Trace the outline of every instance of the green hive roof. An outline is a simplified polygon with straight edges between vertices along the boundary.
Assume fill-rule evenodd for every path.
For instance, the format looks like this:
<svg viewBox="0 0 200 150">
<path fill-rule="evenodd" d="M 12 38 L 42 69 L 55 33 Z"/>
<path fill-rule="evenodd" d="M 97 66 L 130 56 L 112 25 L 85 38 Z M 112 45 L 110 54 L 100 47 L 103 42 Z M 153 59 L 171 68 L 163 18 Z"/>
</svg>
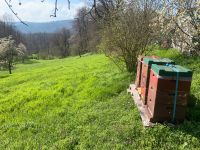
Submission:
<svg viewBox="0 0 200 150">
<path fill-rule="evenodd" d="M 176 76 L 177 74 L 177 73 L 172 67 L 164 65 L 160 65 L 152 64 L 152 67 L 151 67 L 154 72 L 158 75 L 161 76 Z M 192 77 L 192 72 L 191 70 L 178 65 L 174 65 L 174 68 L 179 71 L 179 76 L 182 77 Z"/>
<path fill-rule="evenodd" d="M 169 63 L 170 64 L 175 64 L 175 62 L 167 58 L 146 58 L 145 56 L 144 61 L 144 63 L 148 65 L 156 64 L 160 64 L 160 65 Z"/>
</svg>

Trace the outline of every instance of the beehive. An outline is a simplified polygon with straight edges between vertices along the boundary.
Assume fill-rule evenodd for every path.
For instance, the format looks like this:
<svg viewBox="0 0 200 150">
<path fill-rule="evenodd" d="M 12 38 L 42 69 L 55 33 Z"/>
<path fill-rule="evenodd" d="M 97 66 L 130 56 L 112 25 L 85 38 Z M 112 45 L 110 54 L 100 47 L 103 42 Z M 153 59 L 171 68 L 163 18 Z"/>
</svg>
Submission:
<svg viewBox="0 0 200 150">
<path fill-rule="evenodd" d="M 154 122 L 161 121 L 171 121 L 174 114 L 175 113 L 176 120 L 177 121 L 183 121 L 185 117 L 186 108 L 187 104 L 187 101 L 190 89 L 192 76 L 192 71 L 178 65 L 172 66 L 174 67 L 153 64 L 152 67 L 150 74 L 150 79 L 148 92 L 147 105 L 149 111 L 151 115 L 150 121 Z M 176 104 L 175 101 L 174 100 L 176 92 L 176 88 L 177 82 L 176 83 L 177 75 L 177 70 L 179 73 L 178 82 L 178 86 Z M 175 107 L 175 112 L 174 111 L 174 107 Z M 174 106 L 174 102 L 176 105 Z"/>
<path fill-rule="evenodd" d="M 135 83 L 136 88 L 140 87 L 141 77 L 142 63 L 144 56 L 139 56 L 137 60 L 137 71 Z"/>
<path fill-rule="evenodd" d="M 141 81 L 141 98 L 143 102 L 143 104 L 146 104 L 147 102 L 148 89 L 149 83 L 150 71 L 152 63 L 153 64 L 165 65 L 166 64 L 175 64 L 175 62 L 169 59 L 165 58 L 159 58 L 155 59 L 151 58 L 144 58 L 143 61 L 142 66 Z"/>
<path fill-rule="evenodd" d="M 135 83 L 135 87 L 137 88 L 141 86 L 141 78 L 142 66 L 142 62 L 144 58 L 150 58 L 155 59 L 160 57 L 156 56 L 144 56 L 140 55 L 139 57 L 138 55 L 137 64 L 137 71 Z"/>
</svg>

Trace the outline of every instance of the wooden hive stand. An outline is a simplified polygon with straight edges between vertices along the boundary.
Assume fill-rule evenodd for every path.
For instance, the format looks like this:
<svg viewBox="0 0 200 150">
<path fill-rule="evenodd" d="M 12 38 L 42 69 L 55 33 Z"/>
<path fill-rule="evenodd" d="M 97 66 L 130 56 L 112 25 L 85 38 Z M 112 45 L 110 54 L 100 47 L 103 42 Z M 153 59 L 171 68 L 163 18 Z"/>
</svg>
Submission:
<svg viewBox="0 0 200 150">
<path fill-rule="evenodd" d="M 155 123 L 150 122 L 150 114 L 146 105 L 144 105 L 140 97 L 139 91 L 140 93 L 140 88 L 136 88 L 135 84 L 131 84 L 129 88 L 127 90 L 128 94 L 129 92 L 133 98 L 134 102 L 138 109 L 139 110 L 142 121 L 144 127 L 151 127 L 155 125 Z"/>
</svg>

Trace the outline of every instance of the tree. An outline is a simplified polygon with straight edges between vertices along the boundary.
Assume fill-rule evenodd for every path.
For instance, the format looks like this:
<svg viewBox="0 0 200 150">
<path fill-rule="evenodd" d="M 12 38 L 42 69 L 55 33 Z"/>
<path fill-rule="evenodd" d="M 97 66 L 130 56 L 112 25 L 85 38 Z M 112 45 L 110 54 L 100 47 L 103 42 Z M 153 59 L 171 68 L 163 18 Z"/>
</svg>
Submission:
<svg viewBox="0 0 200 150">
<path fill-rule="evenodd" d="M 12 38 L 12 36 L 10 36 L 6 38 L 1 38 L 0 41 L 0 60 L 5 63 L 8 69 L 10 74 L 12 74 L 12 69 L 15 55 L 16 57 L 18 53 L 17 51 L 17 48 L 15 44 L 15 42 Z"/>
<path fill-rule="evenodd" d="M 85 7 L 83 7 L 78 10 L 76 17 L 74 21 L 73 30 L 73 34 L 70 41 L 71 41 L 73 49 L 73 53 L 78 55 L 81 57 L 82 54 L 89 52 L 96 52 L 97 50 L 97 46 L 99 43 L 100 42 L 99 29 L 100 26 L 98 26 L 99 24 L 97 18 L 93 18 L 95 17 L 94 14 L 92 16 L 88 13 L 94 13 L 95 12 L 91 12 Z"/>
<path fill-rule="evenodd" d="M 25 58 L 27 54 L 27 50 L 26 46 L 22 43 L 20 43 L 17 48 L 18 55 L 19 57 L 22 61 L 23 64 L 25 59 Z"/>
<path fill-rule="evenodd" d="M 142 54 L 147 50 L 149 45 L 153 44 L 154 39 L 154 35 L 156 27 L 154 24 L 154 19 L 157 15 L 156 11 L 158 2 L 154 0 L 142 0 L 140 1 L 126 1 L 128 2 L 121 1 L 110 14 L 110 19 L 104 23 L 104 27 L 102 31 L 102 42 L 101 47 L 108 57 L 112 60 L 119 66 L 121 62 L 125 63 L 127 70 L 130 72 L 134 71 L 138 55 Z"/>
<path fill-rule="evenodd" d="M 12 23 L 8 22 L 6 22 L 6 20 L 8 21 L 10 20 L 4 19 L 4 21 L 1 21 L 0 19 L 0 38 L 7 37 L 10 35 L 12 35 L 12 37 L 16 42 L 17 44 L 23 41 L 22 34 L 18 31 L 16 29 L 13 25 Z"/>
<path fill-rule="evenodd" d="M 88 16 L 84 15 L 87 13 L 87 9 L 84 7 L 80 9 L 79 10 L 77 14 L 77 16 L 74 27 L 75 27 L 77 39 L 78 49 L 78 53 L 81 58 L 81 54 L 86 53 L 88 49 L 87 50 L 88 46 L 88 22 L 89 24 Z"/>
<path fill-rule="evenodd" d="M 67 29 L 64 28 L 62 29 L 56 33 L 55 34 L 53 41 L 54 41 L 54 45 L 60 52 L 61 57 L 63 57 L 63 58 L 67 56 L 69 56 L 69 48 L 70 44 L 69 46 L 70 31 Z"/>
<path fill-rule="evenodd" d="M 164 0 L 162 2 L 162 11 L 160 11 L 160 17 L 159 22 L 161 26 L 163 34 L 164 33 L 170 35 L 170 37 L 173 41 L 174 46 L 178 48 L 182 51 L 186 51 L 193 50 L 197 52 L 198 53 L 200 53 L 200 5 L 200 1 L 198 0 L 172 0 L 168 1 Z"/>
</svg>

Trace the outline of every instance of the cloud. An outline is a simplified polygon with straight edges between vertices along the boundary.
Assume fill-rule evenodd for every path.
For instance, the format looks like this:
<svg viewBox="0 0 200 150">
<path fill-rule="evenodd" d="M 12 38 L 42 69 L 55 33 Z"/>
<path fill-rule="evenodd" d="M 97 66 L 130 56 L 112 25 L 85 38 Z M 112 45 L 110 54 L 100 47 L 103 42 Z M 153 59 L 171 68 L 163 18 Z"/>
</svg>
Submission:
<svg viewBox="0 0 200 150">
<path fill-rule="evenodd" d="M 41 4 L 41 0 L 22 1 L 22 5 L 20 5 L 18 4 L 18 0 L 14 0 L 16 1 L 12 1 L 12 7 L 18 15 L 23 21 L 38 22 L 44 22 L 49 21 L 62 20 L 73 19 L 75 16 L 78 9 L 84 6 L 84 2 L 82 1 L 78 1 L 75 3 L 71 3 L 70 10 L 68 8 L 67 2 L 62 1 L 59 3 L 58 4 L 58 9 L 57 16 L 56 18 L 52 17 L 49 16 L 52 15 L 54 11 L 54 1 L 46 1 L 42 3 Z M 0 16 L 2 16 L 5 14 L 12 14 L 13 17 L 16 22 L 17 20 L 8 8 L 8 7 L 3 0 L 0 3 L 2 3 L 0 6 Z"/>
</svg>

